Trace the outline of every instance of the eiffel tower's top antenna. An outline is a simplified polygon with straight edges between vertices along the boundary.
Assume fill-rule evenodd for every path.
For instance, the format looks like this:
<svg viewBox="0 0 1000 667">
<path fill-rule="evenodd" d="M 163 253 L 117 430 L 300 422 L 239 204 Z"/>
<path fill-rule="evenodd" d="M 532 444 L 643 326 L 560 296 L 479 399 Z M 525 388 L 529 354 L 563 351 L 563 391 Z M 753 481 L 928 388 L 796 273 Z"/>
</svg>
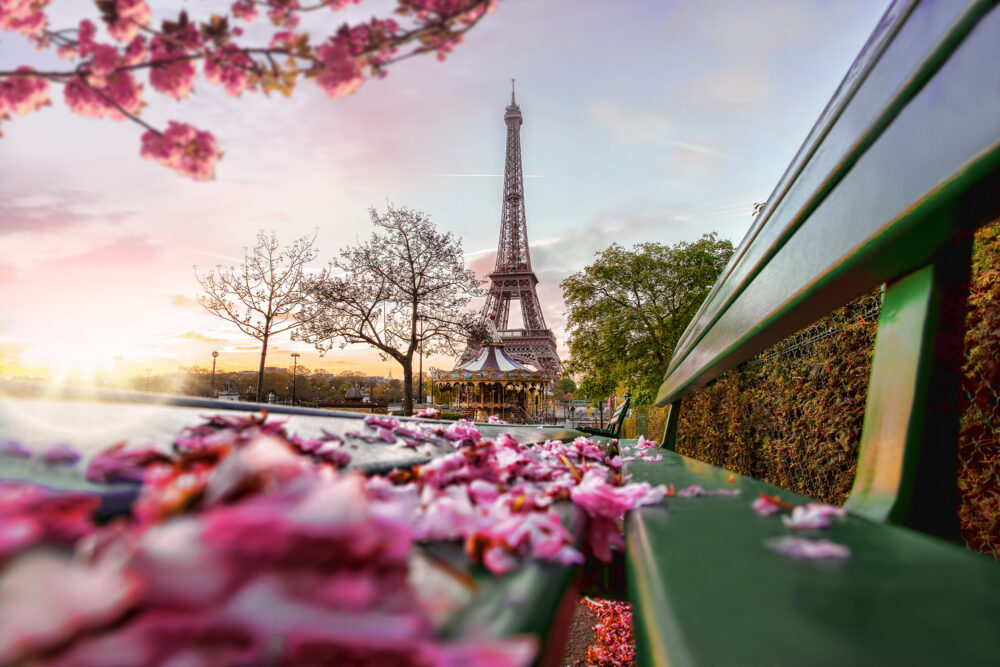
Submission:
<svg viewBox="0 0 1000 667">
<path fill-rule="evenodd" d="M 515 99 L 515 94 L 514 89 L 515 79 L 511 78 L 512 88 L 512 100 L 511 104 L 514 105 L 516 104 Z"/>
</svg>

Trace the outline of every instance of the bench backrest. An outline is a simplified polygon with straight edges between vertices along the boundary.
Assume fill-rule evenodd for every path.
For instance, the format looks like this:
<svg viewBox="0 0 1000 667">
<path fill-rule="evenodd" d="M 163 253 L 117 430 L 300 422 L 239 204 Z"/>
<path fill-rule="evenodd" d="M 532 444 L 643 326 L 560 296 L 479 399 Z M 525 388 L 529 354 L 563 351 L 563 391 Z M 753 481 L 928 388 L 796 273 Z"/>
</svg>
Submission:
<svg viewBox="0 0 1000 667">
<path fill-rule="evenodd" d="M 631 394 L 627 391 L 622 402 L 611 415 L 608 422 L 608 430 L 614 433 L 614 437 L 619 437 L 623 428 L 624 422 L 628 415 L 628 410 L 631 398 Z"/>
<path fill-rule="evenodd" d="M 972 232 L 996 214 L 1000 203 L 1000 66 L 1000 10 L 991 1 L 897 1 L 889 8 L 793 160 L 677 346 L 657 398 L 657 405 L 672 405 L 663 440 L 672 447 L 682 397 L 858 295 L 885 284 L 855 485 L 848 506 L 877 520 L 902 522 L 937 534 L 955 535 L 955 494 L 956 370 L 959 366 Z"/>
</svg>

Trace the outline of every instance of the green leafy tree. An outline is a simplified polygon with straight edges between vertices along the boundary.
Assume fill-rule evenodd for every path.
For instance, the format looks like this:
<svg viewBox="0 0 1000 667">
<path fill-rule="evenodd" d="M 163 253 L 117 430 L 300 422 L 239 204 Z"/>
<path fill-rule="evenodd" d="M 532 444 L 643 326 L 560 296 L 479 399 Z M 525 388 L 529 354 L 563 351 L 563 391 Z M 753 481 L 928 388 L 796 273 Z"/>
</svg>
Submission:
<svg viewBox="0 0 1000 667">
<path fill-rule="evenodd" d="M 554 396 L 561 398 L 568 394 L 572 394 L 577 391 L 577 386 L 574 380 L 568 376 L 564 376 L 557 381 L 555 387 Z"/>
<path fill-rule="evenodd" d="M 672 246 L 656 243 L 639 243 L 630 250 L 616 243 L 598 253 L 596 261 L 562 281 L 563 296 L 569 310 L 568 327 L 571 358 L 567 367 L 580 381 L 579 390 L 589 398 L 603 398 L 620 386 L 630 391 L 638 405 L 652 401 L 680 336 L 733 253 L 732 243 L 712 233 L 704 235 L 696 242 L 681 242 Z"/>
</svg>

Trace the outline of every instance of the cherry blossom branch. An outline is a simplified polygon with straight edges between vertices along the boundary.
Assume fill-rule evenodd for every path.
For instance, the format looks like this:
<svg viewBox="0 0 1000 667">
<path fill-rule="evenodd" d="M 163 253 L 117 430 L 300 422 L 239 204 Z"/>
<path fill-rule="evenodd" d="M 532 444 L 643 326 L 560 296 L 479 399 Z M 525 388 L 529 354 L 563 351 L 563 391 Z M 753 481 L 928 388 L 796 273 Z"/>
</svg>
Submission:
<svg viewBox="0 0 1000 667">
<path fill-rule="evenodd" d="M 162 136 L 162 132 L 127 110 L 115 100 L 96 87 L 90 84 L 87 80 L 86 76 L 81 73 L 77 74 L 81 83 L 111 105 L 120 113 L 127 118 L 140 125 L 148 131 L 160 136 Z"/>
</svg>

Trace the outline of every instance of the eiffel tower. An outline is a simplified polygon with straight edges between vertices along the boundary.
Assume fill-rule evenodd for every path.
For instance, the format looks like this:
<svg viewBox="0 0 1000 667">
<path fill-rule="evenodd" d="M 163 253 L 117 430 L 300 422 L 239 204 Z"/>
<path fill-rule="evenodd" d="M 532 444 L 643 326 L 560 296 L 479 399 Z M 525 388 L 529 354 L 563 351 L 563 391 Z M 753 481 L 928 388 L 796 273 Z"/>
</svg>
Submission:
<svg viewBox="0 0 1000 667">
<path fill-rule="evenodd" d="M 494 271 L 489 274 L 490 288 L 481 316 L 483 324 L 496 328 L 498 337 L 504 342 L 505 351 L 515 359 L 549 373 L 553 382 L 562 375 L 562 366 L 557 353 L 554 334 L 545 324 L 536 290 L 538 280 L 532 268 L 527 236 L 520 140 L 520 127 L 523 122 L 521 111 L 516 103 L 512 80 L 511 104 L 505 108 L 504 120 L 507 127 L 506 152 L 500 237 Z M 511 300 L 519 300 L 524 328 L 508 329 Z M 475 358 L 481 349 L 481 345 L 468 345 L 461 358 L 460 364 Z"/>
</svg>

